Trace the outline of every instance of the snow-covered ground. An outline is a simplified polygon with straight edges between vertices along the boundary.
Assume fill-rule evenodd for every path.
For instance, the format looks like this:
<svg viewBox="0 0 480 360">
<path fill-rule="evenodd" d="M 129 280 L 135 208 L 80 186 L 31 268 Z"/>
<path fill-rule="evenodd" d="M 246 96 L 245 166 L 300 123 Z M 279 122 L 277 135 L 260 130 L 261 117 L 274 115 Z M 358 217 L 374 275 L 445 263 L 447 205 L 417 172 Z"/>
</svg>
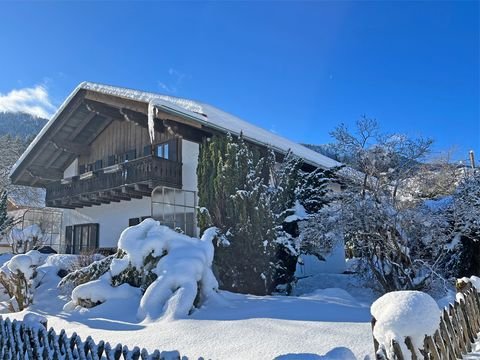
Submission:
<svg viewBox="0 0 480 360">
<path fill-rule="evenodd" d="M 152 220 L 145 220 L 142 224 L 126 229 L 119 238 L 119 247 L 125 253 L 123 258 L 112 261 L 109 270 L 96 280 L 77 286 L 70 295 L 65 294 L 65 288 L 59 287 L 59 269 L 72 271 L 76 260 L 75 255 L 42 255 L 35 251 L 13 257 L 3 255 L 0 259 L 1 271 L 15 273 L 20 270 L 32 284 L 33 302 L 25 311 L 14 313 L 8 313 L 8 298 L 4 300 L 0 312 L 13 319 L 46 317 L 49 326 L 59 331 L 63 329 L 70 335 L 75 332 L 85 339 L 90 335 L 97 343 L 102 340 L 114 345 L 120 343 L 131 348 L 135 346 L 149 350 L 178 351 L 189 359 L 203 358 L 208 359 L 364 359 L 373 353 L 370 306 L 377 296 L 354 274 L 318 274 L 300 279 L 292 296 L 256 296 L 217 291 L 217 283 L 211 270 L 213 255 L 212 234 L 207 230 L 201 240 L 179 234 Z M 158 256 L 164 253 L 153 270 L 158 276 L 146 289 L 144 295 L 138 288 L 125 284 L 112 287 L 112 277 L 133 266 L 141 270 L 147 256 Z M 201 306 L 189 314 L 195 297 L 198 281 L 201 285 Z M 103 303 L 91 308 L 78 307 L 80 298 Z"/>
<path fill-rule="evenodd" d="M 221 301 L 206 304 L 187 319 L 163 320 L 152 322 L 138 322 L 136 315 L 141 297 L 126 299 L 112 300 L 94 308 L 67 312 L 62 309 L 68 299 L 60 295 L 56 289 L 52 289 L 53 278 L 37 288 L 35 302 L 27 311 L 7 315 L 11 318 L 21 319 L 28 313 L 34 313 L 47 317 L 49 326 L 59 330 L 63 328 L 69 334 L 76 332 L 84 339 L 90 335 L 97 341 L 104 340 L 112 344 L 121 343 L 130 347 L 137 346 L 153 350 L 177 350 L 191 360 L 202 356 L 206 359 L 349 359 L 362 359 L 373 353 L 369 306 L 373 299 L 364 288 L 360 287 L 352 275 L 322 274 L 300 281 L 296 292 L 315 290 L 298 296 L 268 296 L 262 297 L 221 292 Z M 322 285 L 329 286 L 336 284 L 337 288 L 321 289 Z M 349 292 L 338 287 L 345 287 Z"/>
</svg>

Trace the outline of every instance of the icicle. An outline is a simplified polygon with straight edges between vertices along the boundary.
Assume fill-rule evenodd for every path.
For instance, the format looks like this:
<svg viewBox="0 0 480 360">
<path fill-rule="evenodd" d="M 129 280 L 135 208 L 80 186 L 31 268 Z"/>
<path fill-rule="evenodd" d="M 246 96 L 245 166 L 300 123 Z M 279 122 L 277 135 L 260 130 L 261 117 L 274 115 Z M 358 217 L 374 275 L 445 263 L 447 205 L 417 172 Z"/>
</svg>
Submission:
<svg viewBox="0 0 480 360">
<path fill-rule="evenodd" d="M 149 101 L 148 108 L 148 127 L 150 139 L 151 143 L 153 143 L 155 139 L 154 121 L 155 117 L 155 106 L 153 102 L 151 101 Z"/>
</svg>

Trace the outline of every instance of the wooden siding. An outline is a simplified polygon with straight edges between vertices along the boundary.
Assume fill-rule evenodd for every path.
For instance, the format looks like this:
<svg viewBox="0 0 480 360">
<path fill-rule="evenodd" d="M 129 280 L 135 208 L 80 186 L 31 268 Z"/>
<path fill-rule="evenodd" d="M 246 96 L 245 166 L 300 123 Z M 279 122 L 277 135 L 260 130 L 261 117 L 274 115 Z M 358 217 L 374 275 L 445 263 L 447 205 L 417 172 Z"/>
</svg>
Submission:
<svg viewBox="0 0 480 360">
<path fill-rule="evenodd" d="M 114 120 L 105 129 L 92 143 L 90 153 L 79 157 L 79 165 L 93 163 L 98 160 L 102 160 L 106 163 L 109 155 L 119 155 L 131 150 L 135 149 L 137 158 L 143 156 L 143 150 L 145 146 L 150 144 L 148 129 L 131 122 Z M 174 138 L 174 136 L 167 133 L 156 132 L 155 143 L 160 143 Z"/>
</svg>

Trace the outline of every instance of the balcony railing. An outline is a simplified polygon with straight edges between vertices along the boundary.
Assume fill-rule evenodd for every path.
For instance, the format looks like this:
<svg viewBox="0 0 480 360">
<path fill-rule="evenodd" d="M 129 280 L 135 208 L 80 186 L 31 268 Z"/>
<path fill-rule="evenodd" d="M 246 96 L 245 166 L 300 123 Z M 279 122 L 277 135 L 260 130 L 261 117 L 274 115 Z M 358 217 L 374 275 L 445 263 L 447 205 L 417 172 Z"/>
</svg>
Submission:
<svg viewBox="0 0 480 360">
<path fill-rule="evenodd" d="M 178 188 L 182 188 L 182 163 L 152 156 L 147 156 L 111 166 L 98 170 L 85 173 L 79 176 L 54 182 L 48 185 L 46 191 L 46 205 L 54 207 L 76 207 L 96 205 L 113 201 L 127 200 L 133 197 L 140 197 L 146 195 L 156 186 L 161 185 Z"/>
</svg>

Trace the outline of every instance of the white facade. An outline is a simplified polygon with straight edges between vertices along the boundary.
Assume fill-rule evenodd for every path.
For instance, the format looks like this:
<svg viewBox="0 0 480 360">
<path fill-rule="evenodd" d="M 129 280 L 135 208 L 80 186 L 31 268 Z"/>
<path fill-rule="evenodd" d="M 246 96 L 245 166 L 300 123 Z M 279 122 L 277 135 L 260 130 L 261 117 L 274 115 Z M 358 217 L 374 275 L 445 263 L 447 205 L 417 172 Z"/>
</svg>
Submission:
<svg viewBox="0 0 480 360">
<path fill-rule="evenodd" d="M 187 190 L 191 190 L 197 192 L 198 188 L 197 170 L 199 151 L 199 144 L 189 141 L 182 139 L 182 189 Z"/>
<path fill-rule="evenodd" d="M 64 172 L 64 179 L 67 179 L 72 177 L 78 175 L 78 158 L 76 158 L 67 168 Z"/>
<path fill-rule="evenodd" d="M 97 223 L 99 224 L 99 248 L 109 248 L 116 247 L 120 235 L 123 230 L 128 227 L 130 218 L 137 218 L 146 216 L 150 216 L 151 210 L 151 204 L 150 197 L 144 197 L 141 199 L 134 199 L 127 201 L 121 201 L 117 203 L 103 204 L 99 206 L 88 207 L 72 210 L 65 210 L 64 215 L 64 226 Z"/>
</svg>

